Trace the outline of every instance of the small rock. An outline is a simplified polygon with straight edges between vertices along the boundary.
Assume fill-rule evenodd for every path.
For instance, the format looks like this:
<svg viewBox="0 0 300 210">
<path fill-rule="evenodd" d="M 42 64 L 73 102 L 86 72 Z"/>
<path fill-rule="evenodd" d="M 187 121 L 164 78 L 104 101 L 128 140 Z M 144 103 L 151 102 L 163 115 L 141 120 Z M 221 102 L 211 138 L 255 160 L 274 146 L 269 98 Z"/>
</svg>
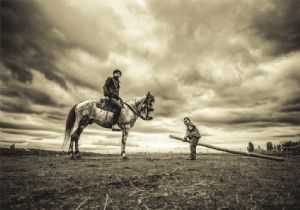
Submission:
<svg viewBox="0 0 300 210">
<path fill-rule="evenodd" d="M 22 201 L 26 199 L 26 197 L 25 196 L 21 196 L 20 197 L 19 196 L 17 200 L 19 201 Z"/>
</svg>

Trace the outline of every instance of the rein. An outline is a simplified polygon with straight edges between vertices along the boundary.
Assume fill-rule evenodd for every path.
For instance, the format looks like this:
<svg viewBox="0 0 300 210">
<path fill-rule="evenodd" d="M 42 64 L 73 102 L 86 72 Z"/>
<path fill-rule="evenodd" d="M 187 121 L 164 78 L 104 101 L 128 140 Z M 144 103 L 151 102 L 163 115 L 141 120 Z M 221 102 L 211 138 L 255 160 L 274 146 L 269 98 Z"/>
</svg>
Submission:
<svg viewBox="0 0 300 210">
<path fill-rule="evenodd" d="M 147 119 L 141 115 L 136 112 L 130 105 L 125 102 L 122 102 L 126 105 L 127 105 L 130 110 L 137 116 L 146 121 L 149 120 Z"/>
</svg>

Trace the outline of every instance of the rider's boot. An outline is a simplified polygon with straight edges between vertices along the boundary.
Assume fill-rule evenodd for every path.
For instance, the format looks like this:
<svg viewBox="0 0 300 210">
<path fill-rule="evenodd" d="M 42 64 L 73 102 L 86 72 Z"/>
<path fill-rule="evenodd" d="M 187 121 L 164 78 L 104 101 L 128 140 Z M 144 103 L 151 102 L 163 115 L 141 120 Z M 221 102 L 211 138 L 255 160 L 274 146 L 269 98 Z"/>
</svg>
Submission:
<svg viewBox="0 0 300 210">
<path fill-rule="evenodd" d="M 113 117 L 113 120 L 112 131 L 121 131 L 121 129 L 118 124 L 118 120 L 120 115 L 120 112 L 116 113 L 115 113 Z"/>
<path fill-rule="evenodd" d="M 121 131 L 121 128 L 117 125 L 119 124 L 113 124 L 112 127 L 112 131 Z"/>
</svg>

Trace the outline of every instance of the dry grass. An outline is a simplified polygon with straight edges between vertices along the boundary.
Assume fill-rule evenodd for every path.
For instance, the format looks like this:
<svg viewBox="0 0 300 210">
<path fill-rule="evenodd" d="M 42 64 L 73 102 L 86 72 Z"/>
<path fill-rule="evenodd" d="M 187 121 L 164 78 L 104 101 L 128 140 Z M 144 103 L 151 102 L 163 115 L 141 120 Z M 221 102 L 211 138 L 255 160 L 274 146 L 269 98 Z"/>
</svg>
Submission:
<svg viewBox="0 0 300 210">
<path fill-rule="evenodd" d="M 1 209 L 122 209 L 245 209 L 299 209 L 299 174 L 300 158 L 288 159 L 284 162 L 275 162 L 268 160 L 264 160 L 227 155 L 198 155 L 198 161 L 187 161 L 185 155 L 169 154 L 147 154 L 146 156 L 136 155 L 131 155 L 129 161 L 123 161 L 117 156 L 111 156 L 85 157 L 81 160 L 72 161 L 64 157 L 51 156 L 47 157 L 34 156 L 22 157 L 11 157 L 1 156 Z"/>
</svg>

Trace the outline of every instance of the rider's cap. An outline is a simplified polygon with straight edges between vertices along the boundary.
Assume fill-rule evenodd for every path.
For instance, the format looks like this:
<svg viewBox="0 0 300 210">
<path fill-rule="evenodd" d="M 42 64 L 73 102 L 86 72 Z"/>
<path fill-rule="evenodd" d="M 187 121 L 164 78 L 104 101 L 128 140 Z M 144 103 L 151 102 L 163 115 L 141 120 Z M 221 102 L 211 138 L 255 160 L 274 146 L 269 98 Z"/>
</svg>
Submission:
<svg viewBox="0 0 300 210">
<path fill-rule="evenodd" d="M 115 69 L 113 72 L 113 74 L 117 73 L 118 72 L 121 76 L 122 74 L 122 73 L 119 69 Z"/>
<path fill-rule="evenodd" d="M 190 121 L 190 118 L 188 117 L 184 117 L 184 120 L 186 120 Z"/>
</svg>

